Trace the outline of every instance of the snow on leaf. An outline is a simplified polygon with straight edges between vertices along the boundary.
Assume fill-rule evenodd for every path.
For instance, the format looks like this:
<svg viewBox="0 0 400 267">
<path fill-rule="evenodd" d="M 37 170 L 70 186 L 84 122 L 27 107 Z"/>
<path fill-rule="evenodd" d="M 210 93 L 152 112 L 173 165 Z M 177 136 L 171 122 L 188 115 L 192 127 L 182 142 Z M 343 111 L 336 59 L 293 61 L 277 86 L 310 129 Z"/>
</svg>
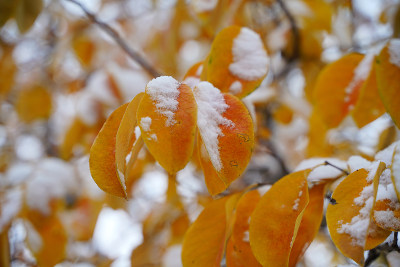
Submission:
<svg viewBox="0 0 400 267">
<path fill-rule="evenodd" d="M 228 187 L 230 183 L 239 177 L 244 171 L 251 157 L 254 144 L 254 132 L 252 119 L 248 111 L 242 102 L 232 95 L 222 93 L 208 82 L 201 82 L 193 89 L 198 107 L 198 126 L 201 139 L 198 145 L 202 168 L 205 174 L 205 178 L 208 190 L 213 195 L 220 193 Z M 204 143 L 204 147 L 200 146 Z"/>
<path fill-rule="evenodd" d="M 168 173 L 172 174 L 184 168 L 188 162 L 192 154 L 194 145 L 196 126 L 197 112 L 197 106 L 192 91 L 189 86 L 183 83 L 181 84 L 171 77 L 164 76 L 151 80 L 146 87 L 145 93 L 138 107 L 137 118 L 141 132 L 142 137 L 148 149 L 153 156 Z"/>
<path fill-rule="evenodd" d="M 206 62 L 207 66 L 205 68 L 206 79 L 223 92 L 230 92 L 240 98 L 244 97 L 256 89 L 267 74 L 269 66 L 269 59 L 263 43 L 259 35 L 255 32 L 248 28 L 236 26 L 231 26 L 224 29 L 218 34 L 213 42 L 211 50 Z"/>
<path fill-rule="evenodd" d="M 331 235 L 332 240 L 338 249 L 346 256 L 361 264 L 364 262 L 364 250 L 372 248 L 384 241 L 390 233 L 376 227 L 372 220 L 372 210 L 374 205 L 378 182 L 379 177 L 385 167 L 385 163 L 377 161 L 373 163 L 369 170 L 363 168 L 353 172 L 340 183 L 332 194 L 332 198 L 336 200 L 337 204 L 328 206 L 326 217 L 329 231 Z"/>
<path fill-rule="evenodd" d="M 309 196 L 307 183 L 307 179 L 310 169 L 308 169 L 287 175 L 274 184 L 269 191 L 266 192 L 257 205 L 251 216 L 250 225 L 250 244 L 253 252 L 258 261 L 264 266 L 288 266 L 290 254 L 298 232 L 305 209 L 309 202 Z M 297 209 L 293 209 L 293 203 L 295 203 L 296 199 L 300 199 L 299 204 Z"/>
</svg>

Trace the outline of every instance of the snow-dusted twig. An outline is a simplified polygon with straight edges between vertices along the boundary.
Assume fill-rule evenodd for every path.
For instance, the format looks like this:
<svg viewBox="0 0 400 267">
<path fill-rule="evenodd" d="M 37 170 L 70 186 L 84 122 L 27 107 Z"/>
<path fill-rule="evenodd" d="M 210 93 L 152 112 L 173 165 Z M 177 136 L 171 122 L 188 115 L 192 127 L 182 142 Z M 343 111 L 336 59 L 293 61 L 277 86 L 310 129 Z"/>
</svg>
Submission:
<svg viewBox="0 0 400 267">
<path fill-rule="evenodd" d="M 91 12 L 81 3 L 75 0 L 66 0 L 79 6 L 89 19 L 91 21 L 98 26 L 104 31 L 126 52 L 129 57 L 135 61 L 147 72 L 152 76 L 155 77 L 161 76 L 161 74 L 146 60 L 136 51 L 129 46 L 124 39 L 122 39 L 118 32 L 106 23 L 97 18 L 97 16 Z"/>
</svg>

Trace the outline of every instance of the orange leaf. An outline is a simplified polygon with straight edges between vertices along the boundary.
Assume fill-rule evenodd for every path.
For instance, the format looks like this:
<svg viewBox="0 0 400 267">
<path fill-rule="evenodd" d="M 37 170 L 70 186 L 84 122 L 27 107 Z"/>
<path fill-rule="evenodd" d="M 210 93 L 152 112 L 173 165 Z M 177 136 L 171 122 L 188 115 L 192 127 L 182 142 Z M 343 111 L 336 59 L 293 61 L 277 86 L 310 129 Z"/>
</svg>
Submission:
<svg viewBox="0 0 400 267">
<path fill-rule="evenodd" d="M 241 197 L 237 204 L 235 213 L 234 218 L 234 222 L 232 234 L 229 240 L 227 245 L 226 260 L 227 266 L 231 267 L 250 266 L 261 266 L 258 262 L 254 256 L 250 246 L 249 239 L 249 222 L 250 216 L 253 211 L 261 198 L 259 193 L 256 189 L 248 192 Z"/>
<path fill-rule="evenodd" d="M 362 266 L 364 259 L 364 249 L 370 249 L 384 241 L 391 232 L 380 231 L 374 227 L 372 219 L 372 211 L 375 200 L 379 177 L 385 167 L 384 162 L 375 162 L 371 167 L 369 172 L 364 169 L 360 169 L 352 173 L 340 183 L 332 194 L 332 198 L 336 200 L 337 204 L 328 206 L 326 215 L 328 227 L 332 240 L 338 249 L 346 256 L 352 259 Z"/>
<path fill-rule="evenodd" d="M 206 266 L 215 267 L 219 267 L 224 253 L 227 236 L 226 237 L 227 227 L 227 217 L 229 210 L 227 212 L 227 204 L 231 197 L 225 197 L 220 199 L 213 201 L 207 205 L 196 220 L 190 227 L 186 233 L 182 247 L 182 260 L 183 266 L 197 266 L 201 267 Z M 237 195 L 231 196 L 237 198 Z"/>
<path fill-rule="evenodd" d="M 373 121 L 382 115 L 385 111 L 382 101 L 379 96 L 376 78 L 376 68 L 374 64 L 370 73 L 367 79 L 361 88 L 359 98 L 354 108 L 351 112 L 352 117 L 359 128 L 364 126 Z"/>
<path fill-rule="evenodd" d="M 51 112 L 52 105 L 52 101 L 50 93 L 44 88 L 40 86 L 38 86 L 25 90 L 21 91 L 18 97 L 16 104 L 16 109 L 19 116 L 23 121 L 27 122 L 31 122 L 37 119 L 46 119 L 50 116 Z"/>
<path fill-rule="evenodd" d="M 128 154 L 131 150 L 133 145 L 142 141 L 135 136 L 140 134 L 139 128 L 136 129 L 137 125 L 136 113 L 140 102 L 144 94 L 140 92 L 128 105 L 122 119 L 116 135 L 115 157 L 116 161 L 116 166 L 120 177 L 124 177 L 126 182 L 126 177 L 130 172 L 126 168 L 130 160 L 131 158 L 133 162 L 135 160 L 140 149 L 141 145 L 132 148 L 138 148 L 133 150 L 131 154 Z M 139 133 L 137 132 L 139 129 Z"/>
<path fill-rule="evenodd" d="M 328 65 L 322 70 L 317 79 L 315 87 L 313 91 L 313 97 L 315 109 L 329 128 L 337 127 L 351 109 L 358 97 L 359 90 L 368 73 L 363 72 L 368 68 L 364 66 L 371 63 L 368 60 L 361 64 L 364 55 L 356 54 L 349 54 L 334 62 Z"/>
<path fill-rule="evenodd" d="M 68 240 L 67 234 L 59 218 L 54 214 L 49 216 L 45 216 L 36 211 L 28 211 L 27 217 L 30 220 L 26 222 L 28 236 L 28 243 L 37 261 L 38 266 L 51 267 L 59 263 L 65 258 L 67 242 Z"/>
<path fill-rule="evenodd" d="M 314 185 L 309 191 L 309 203 L 306 208 L 303 215 L 294 244 L 290 253 L 289 266 L 295 266 L 313 240 L 317 234 L 320 227 L 323 216 L 323 209 L 325 194 L 325 188 L 326 184 Z"/>
<path fill-rule="evenodd" d="M 185 167 L 191 157 L 193 150 L 195 137 L 197 112 L 195 100 L 191 88 L 185 84 L 181 84 L 171 77 L 163 76 L 152 80 L 147 85 L 145 94 L 138 108 L 137 118 L 141 131 L 143 140 L 152 155 L 168 173 L 173 174 Z"/>
<path fill-rule="evenodd" d="M 250 244 L 254 254 L 258 261 L 264 266 L 287 266 L 289 263 L 289 258 L 303 215 L 305 209 L 309 201 L 307 179 L 310 169 L 290 174 L 284 177 L 274 184 L 271 188 L 260 200 L 251 216 L 250 227 Z"/>
<path fill-rule="evenodd" d="M 199 144 L 202 167 L 205 173 L 206 183 L 210 194 L 214 195 L 222 192 L 236 179 L 243 173 L 250 159 L 254 145 L 254 132 L 252 119 L 248 111 L 242 102 L 237 98 L 229 94 L 221 94 L 219 90 L 207 82 L 201 82 L 193 89 L 198 107 L 198 124 L 201 141 Z M 200 147 L 202 142 L 205 148 Z"/>
<path fill-rule="evenodd" d="M 392 39 L 383 49 L 379 55 L 376 62 L 376 70 L 379 94 L 385 107 L 387 112 L 389 113 L 397 127 L 400 128 L 400 114 L 399 110 L 400 104 L 400 61 L 399 57 L 400 45 L 400 39 Z"/>
<path fill-rule="evenodd" d="M 263 43 L 258 34 L 248 28 L 236 26 L 231 26 L 224 29 L 218 34 L 213 42 L 208 60 L 206 62 L 207 80 L 223 92 L 229 92 L 241 98 L 249 94 L 257 88 L 265 77 L 268 71 L 269 59 Z"/>
<path fill-rule="evenodd" d="M 91 148 L 89 161 L 90 169 L 92 177 L 98 186 L 107 193 L 120 197 L 126 198 L 126 192 L 124 182 L 119 178 L 116 167 L 115 153 L 116 137 L 119 126 L 128 105 L 128 102 L 115 110 L 107 119 L 95 140 Z"/>
</svg>

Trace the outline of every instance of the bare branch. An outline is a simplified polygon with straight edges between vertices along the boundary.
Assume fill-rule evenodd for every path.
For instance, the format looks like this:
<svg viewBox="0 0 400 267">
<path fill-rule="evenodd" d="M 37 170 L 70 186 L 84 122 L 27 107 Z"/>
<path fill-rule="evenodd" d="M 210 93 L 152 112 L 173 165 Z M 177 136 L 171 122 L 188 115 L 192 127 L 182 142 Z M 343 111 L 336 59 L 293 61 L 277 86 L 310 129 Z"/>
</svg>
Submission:
<svg viewBox="0 0 400 267">
<path fill-rule="evenodd" d="M 75 4 L 80 7 L 89 19 L 91 21 L 98 26 L 111 37 L 112 37 L 117 44 L 127 53 L 129 57 L 135 61 L 146 71 L 152 76 L 155 77 L 161 76 L 161 74 L 146 60 L 136 51 L 129 46 L 121 37 L 118 32 L 106 23 L 98 19 L 95 14 L 91 13 L 83 4 L 75 0 L 65 0 Z"/>
</svg>

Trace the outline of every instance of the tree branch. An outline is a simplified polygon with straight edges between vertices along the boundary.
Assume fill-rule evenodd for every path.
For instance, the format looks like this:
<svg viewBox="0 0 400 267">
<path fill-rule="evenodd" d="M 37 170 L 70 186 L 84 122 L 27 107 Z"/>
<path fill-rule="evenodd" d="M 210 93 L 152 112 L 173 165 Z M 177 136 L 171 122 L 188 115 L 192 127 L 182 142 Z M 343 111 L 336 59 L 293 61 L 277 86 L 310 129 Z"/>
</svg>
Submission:
<svg viewBox="0 0 400 267">
<path fill-rule="evenodd" d="M 121 37 L 116 30 L 104 22 L 98 19 L 95 14 L 91 13 L 83 4 L 75 0 L 66 0 L 79 6 L 89 19 L 91 21 L 98 26 L 105 32 L 127 53 L 129 57 L 135 61 L 147 72 L 152 76 L 155 77 L 161 76 L 161 74 L 147 61 L 137 52 L 128 45 Z"/>
<path fill-rule="evenodd" d="M 277 2 L 287 18 L 288 19 L 291 26 L 291 29 L 293 37 L 293 53 L 288 59 L 289 62 L 292 62 L 299 57 L 300 53 L 300 35 L 297 24 L 296 23 L 294 18 L 288 9 L 286 5 L 283 0 L 277 0 Z"/>
</svg>

